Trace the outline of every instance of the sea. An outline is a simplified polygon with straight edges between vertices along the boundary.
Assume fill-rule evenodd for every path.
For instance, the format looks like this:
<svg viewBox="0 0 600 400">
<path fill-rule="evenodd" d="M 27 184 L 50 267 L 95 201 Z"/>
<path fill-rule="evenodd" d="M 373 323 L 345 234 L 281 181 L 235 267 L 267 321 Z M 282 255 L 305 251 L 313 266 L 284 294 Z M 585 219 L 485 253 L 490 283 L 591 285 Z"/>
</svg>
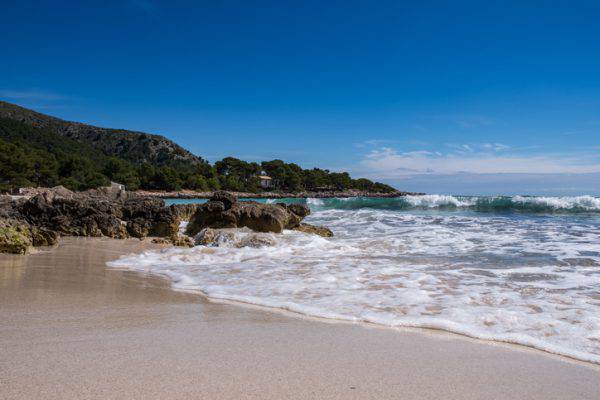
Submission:
<svg viewBox="0 0 600 400">
<path fill-rule="evenodd" d="M 376 324 L 391 327 L 411 327 L 437 329 L 484 340 L 513 343 L 600 365 L 600 198 L 591 196 L 559 197 L 422 195 L 393 198 L 353 198 L 258 200 L 268 202 L 305 203 L 312 209 L 305 222 L 329 227 L 336 236 L 328 238 L 291 231 L 280 234 L 261 234 L 269 237 L 274 245 L 256 248 L 237 245 L 249 231 L 241 230 L 230 240 L 211 247 L 171 248 L 125 256 L 108 264 L 113 268 L 124 268 L 168 278 L 174 289 L 201 293 L 209 298 L 247 303 L 323 318 Z M 204 200 L 168 200 L 171 204 Z"/>
</svg>

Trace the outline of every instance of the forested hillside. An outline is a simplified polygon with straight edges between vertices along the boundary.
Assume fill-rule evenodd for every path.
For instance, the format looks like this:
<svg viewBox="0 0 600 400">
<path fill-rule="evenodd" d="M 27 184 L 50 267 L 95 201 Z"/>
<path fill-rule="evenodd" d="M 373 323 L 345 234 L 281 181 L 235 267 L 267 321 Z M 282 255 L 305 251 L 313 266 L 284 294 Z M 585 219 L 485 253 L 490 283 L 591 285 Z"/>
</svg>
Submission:
<svg viewBox="0 0 600 400">
<path fill-rule="evenodd" d="M 63 185 L 74 190 L 82 190 L 106 185 L 111 181 L 125 184 L 128 189 L 171 190 L 190 189 L 203 191 L 222 189 L 235 191 L 256 192 L 262 191 L 258 176 L 264 172 L 272 178 L 273 190 L 293 192 L 326 188 L 339 190 L 354 189 L 375 192 L 395 192 L 392 187 L 365 179 L 352 179 L 346 172 L 338 173 L 316 168 L 306 170 L 295 164 L 277 160 L 255 163 L 228 157 L 212 165 L 162 136 L 130 131 L 101 128 L 57 119 L 8 103 L 0 102 L 0 190 L 9 190 L 16 187 Z"/>
</svg>

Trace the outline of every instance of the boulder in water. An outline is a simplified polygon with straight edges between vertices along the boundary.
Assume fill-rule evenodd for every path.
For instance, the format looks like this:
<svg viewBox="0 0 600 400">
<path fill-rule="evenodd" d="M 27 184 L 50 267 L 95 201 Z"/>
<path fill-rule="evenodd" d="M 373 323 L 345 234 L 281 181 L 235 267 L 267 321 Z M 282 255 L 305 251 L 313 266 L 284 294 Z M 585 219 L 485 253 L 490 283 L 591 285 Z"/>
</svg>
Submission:
<svg viewBox="0 0 600 400">
<path fill-rule="evenodd" d="M 236 229 L 238 228 L 225 228 L 221 229 L 205 228 L 196 235 L 194 239 L 196 245 L 213 246 L 227 245 L 238 248 L 247 247 L 259 248 L 266 246 L 272 246 L 276 244 L 276 240 L 270 234 L 253 232 L 248 228 Z"/>
<path fill-rule="evenodd" d="M 272 232 L 279 233 L 284 229 L 292 229 L 300 225 L 302 219 L 310 213 L 309 208 L 301 204 L 287 205 L 282 203 L 274 204 L 257 203 L 252 201 L 240 202 L 232 195 L 222 192 L 217 192 L 208 202 L 198 207 L 187 226 L 186 234 L 194 236 L 205 228 L 241 228 L 246 227 L 258 232 Z"/>
<path fill-rule="evenodd" d="M 330 229 L 325 227 L 312 225 L 304 223 L 301 223 L 300 225 L 294 228 L 294 230 L 306 233 L 315 234 L 324 237 L 334 237 L 333 233 Z"/>
<path fill-rule="evenodd" d="M 234 232 L 230 229 L 223 229 L 203 228 L 199 233 L 194 236 L 194 241 L 196 245 L 214 246 L 224 242 L 230 242 L 234 240 Z"/>
</svg>

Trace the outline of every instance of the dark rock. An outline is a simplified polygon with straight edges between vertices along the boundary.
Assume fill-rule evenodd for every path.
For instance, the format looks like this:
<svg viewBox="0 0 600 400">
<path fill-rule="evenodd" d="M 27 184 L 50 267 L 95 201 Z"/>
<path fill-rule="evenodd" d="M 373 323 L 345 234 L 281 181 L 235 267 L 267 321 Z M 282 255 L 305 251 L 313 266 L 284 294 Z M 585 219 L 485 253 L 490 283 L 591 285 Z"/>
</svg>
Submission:
<svg viewBox="0 0 600 400">
<path fill-rule="evenodd" d="M 233 204 L 237 202 L 237 197 L 233 194 L 229 192 L 223 191 L 218 191 L 213 194 L 213 195 L 209 201 L 222 202 L 226 210 L 230 209 Z"/>
<path fill-rule="evenodd" d="M 194 241 L 196 245 L 214 246 L 220 243 L 225 242 L 230 242 L 234 240 L 234 234 L 233 230 L 229 229 L 223 229 L 203 228 L 198 234 L 194 236 Z"/>
<path fill-rule="evenodd" d="M 177 212 L 172 207 L 165 207 L 163 199 L 153 198 L 133 198 L 124 202 L 123 209 L 123 218 L 127 223 L 127 230 L 131 236 L 141 238 L 150 235 L 164 237 L 174 237 L 178 234 L 180 219 Z"/>
<path fill-rule="evenodd" d="M 268 246 L 273 246 L 276 244 L 276 240 L 270 236 L 266 236 L 263 234 L 251 234 L 242 238 L 234 244 L 237 248 L 248 247 L 258 248 Z"/>
<path fill-rule="evenodd" d="M 36 195 L 28 199 L 13 200 L 7 196 L 0 199 L 0 251 L 22 253 L 30 246 L 44 246 L 56 244 L 59 235 L 121 238 L 154 236 L 161 237 L 176 245 L 193 246 L 193 240 L 179 234 L 180 221 L 190 219 L 186 232 L 191 237 L 206 228 L 246 228 L 258 232 L 280 232 L 284 229 L 293 229 L 330 236 L 331 232 L 324 228 L 315 227 L 309 228 L 300 221 L 310 213 L 308 207 L 298 204 L 269 204 L 253 202 L 239 202 L 235 196 L 226 192 L 217 192 L 207 203 L 200 205 L 174 205 L 166 207 L 162 199 L 149 197 L 113 196 L 100 190 L 75 193 L 61 187 L 49 189 L 40 189 Z M 260 236 L 247 236 L 240 242 L 240 246 L 260 246 L 272 244 L 271 238 Z M 203 238 L 196 238 L 197 242 L 204 244 L 218 240 L 205 234 Z"/>
<path fill-rule="evenodd" d="M 310 214 L 310 209 L 306 205 L 298 204 L 292 204 L 288 205 L 281 203 L 277 203 L 282 206 L 290 213 L 288 221 L 286 227 L 288 229 L 292 229 L 300 225 L 301 221 Z"/>
<path fill-rule="evenodd" d="M 220 246 L 226 244 L 230 246 L 239 248 L 246 247 L 251 247 L 258 248 L 266 246 L 272 246 L 276 244 L 276 240 L 271 235 L 262 233 L 255 233 L 247 228 L 237 229 L 239 228 L 227 228 L 221 229 L 205 228 L 196 235 L 194 239 L 196 245 L 213 246 Z"/>
<path fill-rule="evenodd" d="M 223 202 L 211 200 L 203 205 L 203 208 L 207 211 L 211 213 L 220 213 L 226 210 L 225 204 Z M 230 207 L 226 209 L 230 209 L 232 207 Z"/>
<path fill-rule="evenodd" d="M 190 236 L 194 236 L 204 228 L 238 228 L 247 227 L 254 231 L 263 232 L 274 232 L 278 233 L 285 229 L 289 229 L 298 226 L 303 217 L 292 212 L 284 205 L 258 203 L 256 202 L 236 202 L 227 210 L 220 201 L 215 201 L 211 200 L 198 208 L 190 220 L 186 232 Z M 306 210 L 299 210 L 300 214 L 304 214 Z"/>
<path fill-rule="evenodd" d="M 294 228 L 294 230 L 302 232 L 311 234 L 315 234 L 324 237 L 334 237 L 333 232 L 329 229 L 325 227 L 317 226 L 304 223 L 301 223 L 300 225 Z"/>
<path fill-rule="evenodd" d="M 195 212 L 198 207 L 198 204 L 174 204 L 170 206 L 172 211 L 180 220 L 185 221 L 189 221 L 192 216 Z"/>
<path fill-rule="evenodd" d="M 194 244 L 194 239 L 188 236 L 178 235 L 180 236 L 175 237 L 171 239 L 171 243 L 176 246 L 181 247 L 194 247 L 195 243 Z"/>
<path fill-rule="evenodd" d="M 143 238 L 149 235 L 150 227 L 143 218 L 137 218 L 126 223 L 126 229 L 130 236 L 137 238 Z"/>
<path fill-rule="evenodd" d="M 289 211 L 297 215 L 302 218 L 304 218 L 310 214 L 310 209 L 308 206 L 301 204 L 290 204 L 286 206 L 288 210 Z"/>
<path fill-rule="evenodd" d="M 191 218 L 186 229 L 186 234 L 190 236 L 194 236 L 204 228 L 208 227 L 217 228 L 230 228 L 237 227 L 237 218 L 235 214 L 225 210 L 224 204 L 220 202 L 210 201 L 198 207 L 198 208 Z"/>
<path fill-rule="evenodd" d="M 91 191 L 74 193 L 60 187 L 41 191 L 32 198 L 15 201 L 9 198 L 0 198 L 0 224 L 2 240 L 0 251 L 23 253 L 28 246 L 42 246 L 56 244 L 59 235 L 121 238 L 155 236 L 166 237 L 171 242 L 180 245 L 190 245 L 193 241 L 179 236 L 180 215 L 191 212 L 191 208 L 165 207 L 164 200 L 153 198 L 134 198 L 116 199 L 112 196 L 103 195 L 101 191 Z"/>
<path fill-rule="evenodd" d="M 276 205 L 251 202 L 239 202 L 232 209 L 237 219 L 237 227 L 246 227 L 258 232 L 272 232 L 279 233 L 285 228 L 290 218 L 290 214 L 286 209 Z"/>
<path fill-rule="evenodd" d="M 56 232 L 45 228 L 34 227 L 30 229 L 31 235 L 32 245 L 37 247 L 40 246 L 51 246 L 57 244 L 60 235 Z"/>
<path fill-rule="evenodd" d="M 0 252 L 18 254 L 25 254 L 32 244 L 30 231 L 27 225 L 14 221 L 8 221 L 4 220 L 0 222 Z"/>
<path fill-rule="evenodd" d="M 156 237 L 152 239 L 152 243 L 159 244 L 171 244 L 175 246 L 182 247 L 194 247 L 194 240 L 187 236 L 178 236 L 174 238 L 170 238 Z"/>
</svg>

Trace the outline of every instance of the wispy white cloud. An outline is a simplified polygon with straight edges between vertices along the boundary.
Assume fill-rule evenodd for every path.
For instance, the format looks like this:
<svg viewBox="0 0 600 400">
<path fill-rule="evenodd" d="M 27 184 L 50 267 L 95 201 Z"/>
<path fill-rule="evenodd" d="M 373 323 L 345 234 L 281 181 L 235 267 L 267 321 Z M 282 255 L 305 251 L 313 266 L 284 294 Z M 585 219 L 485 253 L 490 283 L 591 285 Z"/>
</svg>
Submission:
<svg viewBox="0 0 600 400">
<path fill-rule="evenodd" d="M 456 152 L 461 153 L 470 153 L 474 151 L 473 147 L 469 144 L 446 143 L 445 146 L 452 149 Z"/>
<path fill-rule="evenodd" d="M 390 147 L 383 147 L 372 150 L 366 154 L 360 164 L 360 172 L 364 175 L 380 179 L 394 179 L 421 174 L 447 175 L 464 173 L 481 174 L 549 174 L 596 173 L 600 172 L 600 158 L 595 154 L 545 154 L 533 155 L 509 154 L 499 151 L 506 150 L 504 146 L 497 146 L 490 144 L 489 149 L 482 145 L 483 150 L 476 149 L 472 146 L 458 146 L 456 151 L 443 154 L 439 152 L 423 151 L 399 152 L 395 149 Z"/>
<path fill-rule="evenodd" d="M 481 146 L 486 150 L 497 151 L 502 151 L 510 149 L 510 146 L 504 144 L 498 143 L 486 143 Z"/>
<path fill-rule="evenodd" d="M 382 139 L 370 139 L 362 142 L 356 143 L 354 143 L 354 146 L 359 148 L 363 148 L 367 147 L 370 148 L 380 146 L 382 146 L 386 144 L 391 144 L 400 142 L 398 140 Z"/>
</svg>

